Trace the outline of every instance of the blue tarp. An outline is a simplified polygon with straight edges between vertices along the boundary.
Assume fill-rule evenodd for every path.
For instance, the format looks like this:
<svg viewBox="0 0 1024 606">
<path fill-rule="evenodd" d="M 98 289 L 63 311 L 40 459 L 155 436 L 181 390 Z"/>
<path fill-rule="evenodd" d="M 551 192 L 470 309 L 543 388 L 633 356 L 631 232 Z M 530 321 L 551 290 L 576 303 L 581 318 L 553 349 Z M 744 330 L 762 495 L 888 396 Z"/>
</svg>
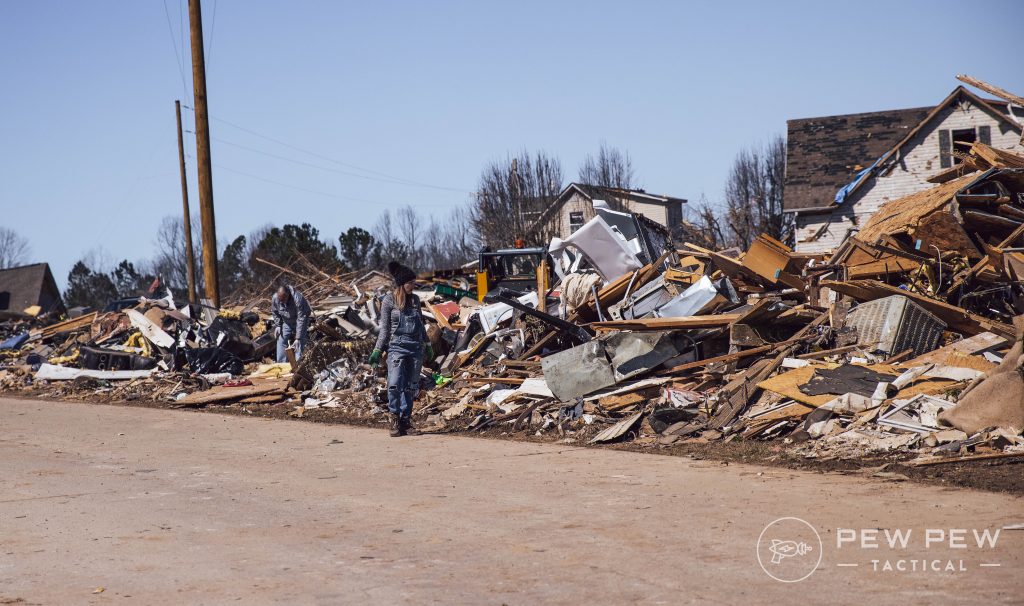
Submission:
<svg viewBox="0 0 1024 606">
<path fill-rule="evenodd" d="M 835 196 L 834 200 L 836 205 L 841 205 L 852 190 L 858 186 L 871 173 L 872 173 L 882 159 L 881 156 L 869 167 L 859 172 L 853 181 L 839 190 Z"/>
<path fill-rule="evenodd" d="M 26 332 L 21 334 L 13 336 L 0 344 L 0 350 L 11 349 L 17 349 L 21 347 L 21 345 L 27 341 L 30 333 Z"/>
</svg>

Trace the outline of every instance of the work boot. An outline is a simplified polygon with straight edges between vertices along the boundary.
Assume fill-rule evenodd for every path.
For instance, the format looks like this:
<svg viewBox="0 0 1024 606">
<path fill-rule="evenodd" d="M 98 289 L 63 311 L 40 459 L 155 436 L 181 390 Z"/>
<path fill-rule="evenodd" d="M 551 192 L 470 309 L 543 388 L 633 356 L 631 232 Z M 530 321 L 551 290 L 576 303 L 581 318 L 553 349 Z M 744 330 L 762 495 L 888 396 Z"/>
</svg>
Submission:
<svg viewBox="0 0 1024 606">
<path fill-rule="evenodd" d="M 391 437 L 399 437 L 404 435 L 404 431 L 400 417 L 397 415 L 392 415 L 391 427 L 389 432 Z"/>
<path fill-rule="evenodd" d="M 422 433 L 412 425 L 411 421 L 411 417 L 403 417 L 401 421 L 401 428 L 404 435 L 409 435 L 414 436 Z"/>
</svg>

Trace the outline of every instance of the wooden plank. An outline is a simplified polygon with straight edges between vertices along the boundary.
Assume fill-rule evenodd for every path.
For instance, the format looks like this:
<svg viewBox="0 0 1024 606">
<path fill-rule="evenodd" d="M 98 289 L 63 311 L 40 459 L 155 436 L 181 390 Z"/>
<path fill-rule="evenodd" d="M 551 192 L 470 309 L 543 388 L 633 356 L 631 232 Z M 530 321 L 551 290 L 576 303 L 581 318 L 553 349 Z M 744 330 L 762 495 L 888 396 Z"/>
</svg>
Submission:
<svg viewBox="0 0 1024 606">
<path fill-rule="evenodd" d="M 674 374 L 697 368 L 701 368 L 714 363 L 730 363 L 748 357 L 762 354 L 776 349 L 777 347 L 796 342 L 796 340 L 789 340 L 781 342 L 733 353 L 682 364 L 656 373 L 660 375 Z"/>
<path fill-rule="evenodd" d="M 671 318 L 659 318 L 632 320 L 608 321 L 591 323 L 590 327 L 598 331 L 623 330 L 643 331 L 648 330 L 675 330 L 722 327 L 730 325 L 739 318 L 742 314 L 719 314 L 717 315 L 677 317 Z"/>
<path fill-rule="evenodd" d="M 1017 105 L 1024 106 L 1024 98 L 1013 94 L 1001 88 L 965 74 L 957 74 L 956 78 L 962 82 L 995 96 L 1005 101 L 1013 103 Z"/>
<path fill-rule="evenodd" d="M 190 394 L 175 403 L 175 407 L 196 406 L 217 402 L 229 401 L 274 393 L 279 393 L 283 394 L 287 387 L 289 379 L 277 379 L 265 381 L 255 382 L 252 386 L 236 387 L 229 387 L 217 386 L 205 391 Z"/>
<path fill-rule="evenodd" d="M 818 359 L 833 355 L 850 352 L 856 350 L 862 346 L 855 344 L 842 347 L 803 354 L 796 356 L 797 359 Z"/>
<path fill-rule="evenodd" d="M 49 338 L 61 333 L 77 330 L 91 325 L 98 315 L 98 311 L 82 315 L 82 316 L 47 326 L 41 329 L 40 334 L 42 338 Z"/>
<path fill-rule="evenodd" d="M 783 347 L 778 347 L 776 356 L 772 359 L 766 358 L 757 361 L 725 386 L 718 393 L 720 400 L 718 409 L 707 425 L 712 429 L 721 429 L 727 425 L 748 406 L 750 402 L 759 392 L 758 383 L 768 378 L 795 349 L 796 344 Z M 831 308 L 796 333 L 790 341 L 799 341 L 810 335 L 813 330 L 827 321 L 831 313 Z"/>
<path fill-rule="evenodd" d="M 1013 452 L 1009 453 L 992 453 L 959 457 L 944 457 L 932 459 L 916 460 L 908 462 L 914 466 L 927 466 L 963 462 L 1024 457 L 1024 452 Z"/>
<path fill-rule="evenodd" d="M 486 377 L 472 377 L 460 380 L 472 383 L 502 383 L 514 385 L 520 385 L 527 379 L 521 378 L 498 377 L 488 376 Z"/>
<path fill-rule="evenodd" d="M 447 318 L 445 318 L 443 314 L 438 311 L 435 306 L 427 302 L 423 303 L 433 316 L 440 326 L 449 330 L 454 330 Z"/>
<path fill-rule="evenodd" d="M 943 364 L 951 354 L 960 354 L 970 356 L 986 350 L 1003 347 L 1009 344 L 1007 339 L 989 332 L 984 332 L 979 334 L 960 340 L 913 359 L 905 362 L 903 366 L 918 366 L 930 363 Z"/>
</svg>

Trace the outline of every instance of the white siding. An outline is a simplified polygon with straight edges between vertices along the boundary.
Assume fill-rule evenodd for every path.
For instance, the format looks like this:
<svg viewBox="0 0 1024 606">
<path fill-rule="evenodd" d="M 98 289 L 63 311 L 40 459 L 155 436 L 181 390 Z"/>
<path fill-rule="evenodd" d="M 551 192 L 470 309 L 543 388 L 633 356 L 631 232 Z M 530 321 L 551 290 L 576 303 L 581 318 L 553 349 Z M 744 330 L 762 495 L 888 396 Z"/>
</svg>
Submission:
<svg viewBox="0 0 1024 606">
<path fill-rule="evenodd" d="M 823 252 L 836 248 L 852 230 L 856 230 L 881 206 L 887 202 L 934 186 L 925 179 L 942 171 L 939 154 L 938 130 L 973 128 L 985 125 L 991 128 L 991 146 L 1024 154 L 1024 148 L 1020 144 L 1020 133 L 1011 129 L 1003 122 L 963 98 L 961 103 L 952 103 L 902 147 L 902 156 L 890 161 L 892 169 L 872 178 L 839 208 L 829 214 L 797 216 L 796 225 L 796 250 L 800 252 Z M 809 240 L 827 223 L 823 233 L 817 240 Z M 831 201 L 823 200 L 822 207 Z"/>
</svg>

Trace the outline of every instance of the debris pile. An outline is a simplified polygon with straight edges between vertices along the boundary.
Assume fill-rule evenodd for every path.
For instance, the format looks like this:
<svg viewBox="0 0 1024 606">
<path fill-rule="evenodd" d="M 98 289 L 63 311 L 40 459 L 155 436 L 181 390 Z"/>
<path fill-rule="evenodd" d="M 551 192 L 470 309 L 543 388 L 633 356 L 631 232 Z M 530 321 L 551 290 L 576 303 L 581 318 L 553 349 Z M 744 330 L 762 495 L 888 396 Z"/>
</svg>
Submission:
<svg viewBox="0 0 1024 606">
<path fill-rule="evenodd" d="M 778 440 L 809 458 L 851 458 L 891 452 L 925 466 L 953 460 L 1024 456 L 1024 247 L 1024 158 L 976 142 L 953 169 L 936 177 L 933 188 L 887 203 L 832 255 L 798 254 L 765 234 L 745 249 L 711 250 L 689 243 L 673 244 L 664 228 L 640 216 L 595 205 L 595 216 L 565 240 L 555 238 L 547 248 L 485 251 L 476 264 L 420 276 L 418 291 L 436 359 L 426 361 L 415 416 L 421 431 L 496 431 L 553 436 L 586 444 L 627 440 L 654 446 L 690 441 Z M 387 414 L 383 370 L 365 364 L 378 328 L 380 300 L 391 284 L 381 272 L 332 277 L 313 267 L 277 268 L 314 304 L 310 346 L 297 363 L 268 363 L 276 342 L 269 325 L 270 289 L 222 309 L 142 298 L 135 308 L 45 323 L 27 316 L 0 323 L 3 388 L 67 397 L 157 400 L 184 407 L 222 404 L 287 406 L 294 416 L 322 414 L 329 408 L 346 417 L 382 422 Z"/>
</svg>

